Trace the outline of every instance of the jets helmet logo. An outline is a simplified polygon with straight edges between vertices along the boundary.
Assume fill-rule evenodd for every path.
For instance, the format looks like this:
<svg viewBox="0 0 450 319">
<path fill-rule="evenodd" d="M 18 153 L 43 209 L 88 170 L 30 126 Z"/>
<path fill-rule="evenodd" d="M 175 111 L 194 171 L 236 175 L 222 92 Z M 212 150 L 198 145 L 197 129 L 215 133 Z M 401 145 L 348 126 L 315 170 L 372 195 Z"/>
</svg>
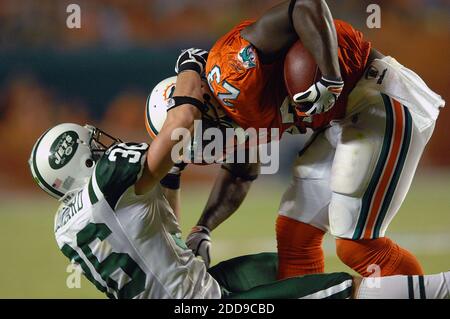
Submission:
<svg viewBox="0 0 450 319">
<path fill-rule="evenodd" d="M 75 153 L 78 147 L 78 143 L 77 142 L 79 138 L 78 134 L 74 131 L 67 131 L 60 135 L 53 143 L 50 148 L 49 165 L 54 169 L 59 169 L 63 167 L 71 160 Z"/>
</svg>

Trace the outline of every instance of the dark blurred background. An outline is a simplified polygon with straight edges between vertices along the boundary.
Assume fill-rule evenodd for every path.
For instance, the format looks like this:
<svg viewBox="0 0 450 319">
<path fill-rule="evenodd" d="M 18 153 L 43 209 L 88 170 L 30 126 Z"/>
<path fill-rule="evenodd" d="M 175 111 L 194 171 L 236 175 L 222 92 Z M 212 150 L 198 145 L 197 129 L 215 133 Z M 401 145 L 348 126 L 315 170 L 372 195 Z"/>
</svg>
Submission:
<svg viewBox="0 0 450 319">
<path fill-rule="evenodd" d="M 46 128 L 62 121 L 91 122 L 126 139 L 147 139 L 143 123 L 144 104 L 147 95 L 158 81 L 173 74 L 173 66 L 180 49 L 193 46 L 210 47 L 214 41 L 242 19 L 256 18 L 279 0 L 80 0 L 75 2 L 81 7 L 81 29 L 66 28 L 67 5 L 74 2 L 63 0 L 0 0 L 0 138 L 3 144 L 2 155 L 8 150 L 8 156 L 0 156 L 0 189 L 20 189 L 32 187 L 25 163 L 33 143 Z M 449 59 L 450 45 L 450 0 L 398 0 L 392 1 L 328 0 L 334 17 L 349 21 L 364 33 L 374 46 L 419 73 L 430 86 L 447 100 L 449 99 L 450 75 Z M 450 166 L 450 149 L 447 137 L 447 129 L 450 125 L 450 111 L 444 109 L 438 122 L 436 132 L 429 146 L 422 164 L 431 167 Z M 382 29 L 368 29 L 366 7 L 372 3 L 380 4 L 382 11 Z"/>
</svg>

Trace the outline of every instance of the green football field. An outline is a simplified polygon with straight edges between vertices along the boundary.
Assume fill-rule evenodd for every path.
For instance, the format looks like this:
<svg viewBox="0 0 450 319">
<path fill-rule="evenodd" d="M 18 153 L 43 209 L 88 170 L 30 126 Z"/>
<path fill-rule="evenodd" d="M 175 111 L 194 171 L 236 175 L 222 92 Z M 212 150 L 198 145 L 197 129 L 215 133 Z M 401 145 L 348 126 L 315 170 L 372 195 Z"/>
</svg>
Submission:
<svg viewBox="0 0 450 319">
<path fill-rule="evenodd" d="M 0 298 L 104 298 L 87 280 L 83 279 L 80 288 L 68 289 L 66 283 L 69 273 L 66 272 L 68 261 L 57 248 L 53 235 L 53 213 L 58 205 L 43 194 L 30 196 L 0 196 L 0 250 L 2 254 L 2 262 L 0 274 Z M 418 256 L 427 273 L 441 272 L 450 269 L 450 174 L 438 174 L 417 176 L 404 205 L 388 231 L 388 235 L 410 250 Z M 283 184 L 269 184 L 261 178 L 256 183 L 240 211 L 213 233 L 213 247 L 212 254 L 214 263 L 239 255 L 267 251 L 274 251 L 276 247 L 274 227 L 278 202 L 284 188 Z M 181 222 L 184 234 L 193 226 L 209 192 L 205 187 L 190 185 L 188 190 L 182 192 L 183 212 Z M 333 240 L 328 236 L 324 245 L 327 258 L 326 271 L 349 270 L 335 257 Z"/>
</svg>

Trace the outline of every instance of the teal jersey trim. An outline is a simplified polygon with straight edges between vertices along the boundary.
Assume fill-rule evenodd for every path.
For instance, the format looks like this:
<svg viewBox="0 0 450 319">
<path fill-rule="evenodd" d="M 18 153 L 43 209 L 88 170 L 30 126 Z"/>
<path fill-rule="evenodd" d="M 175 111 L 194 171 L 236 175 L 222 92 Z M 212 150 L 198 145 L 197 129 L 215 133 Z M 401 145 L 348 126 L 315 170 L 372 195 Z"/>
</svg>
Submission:
<svg viewBox="0 0 450 319">
<path fill-rule="evenodd" d="M 386 124 L 382 149 L 379 156 L 376 167 L 367 189 L 363 196 L 362 201 L 362 205 L 361 210 L 355 231 L 352 237 L 353 241 L 361 238 L 365 224 L 366 224 L 371 202 L 373 198 L 376 187 L 380 179 L 388 156 L 392 141 L 392 136 L 394 127 L 393 114 L 393 107 L 388 96 L 384 94 L 381 94 L 384 103 L 386 114 Z"/>
<path fill-rule="evenodd" d="M 391 181 L 387 191 L 386 196 L 383 202 L 381 210 L 376 222 L 373 237 L 374 239 L 379 238 L 381 227 L 393 198 L 395 191 L 398 185 L 399 180 L 405 164 L 411 142 L 412 134 L 412 118 L 410 113 L 408 109 L 403 105 L 402 107 L 404 111 L 405 121 L 404 135 L 400 153 L 395 169 L 394 174 Z"/>
</svg>

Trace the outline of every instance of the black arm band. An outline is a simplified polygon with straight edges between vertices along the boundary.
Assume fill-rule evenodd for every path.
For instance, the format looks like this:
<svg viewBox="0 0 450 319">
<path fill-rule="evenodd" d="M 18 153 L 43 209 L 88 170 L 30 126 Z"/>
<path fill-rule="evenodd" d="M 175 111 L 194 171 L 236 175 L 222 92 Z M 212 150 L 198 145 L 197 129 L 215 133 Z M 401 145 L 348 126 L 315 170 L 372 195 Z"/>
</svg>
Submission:
<svg viewBox="0 0 450 319">
<path fill-rule="evenodd" d="M 167 174 L 162 180 L 161 178 L 160 184 L 164 187 L 173 190 L 178 190 L 180 187 L 180 174 Z"/>
<path fill-rule="evenodd" d="M 295 5 L 297 0 L 291 0 L 290 3 L 288 13 L 290 26 L 291 26 L 294 31 L 295 29 L 295 28 L 293 20 L 293 13 Z"/>
<path fill-rule="evenodd" d="M 201 74 L 202 70 L 199 64 L 195 62 L 186 62 L 182 64 L 181 64 L 179 68 L 178 73 L 179 74 L 185 71 L 194 71 L 198 73 L 199 74 Z"/>
<path fill-rule="evenodd" d="M 251 181 L 251 182 L 257 179 L 258 177 L 258 175 L 253 175 L 238 173 L 235 171 L 234 171 L 225 165 L 222 165 L 221 168 L 227 171 L 236 178 L 239 178 L 244 180 L 245 181 Z"/>
<path fill-rule="evenodd" d="M 193 97 L 183 96 L 174 96 L 176 97 L 172 97 L 172 101 L 171 106 L 170 104 L 167 110 L 167 111 L 171 110 L 181 105 L 188 104 L 192 105 L 196 107 L 202 112 L 204 111 L 204 103 L 200 101 L 200 100 Z"/>
</svg>

